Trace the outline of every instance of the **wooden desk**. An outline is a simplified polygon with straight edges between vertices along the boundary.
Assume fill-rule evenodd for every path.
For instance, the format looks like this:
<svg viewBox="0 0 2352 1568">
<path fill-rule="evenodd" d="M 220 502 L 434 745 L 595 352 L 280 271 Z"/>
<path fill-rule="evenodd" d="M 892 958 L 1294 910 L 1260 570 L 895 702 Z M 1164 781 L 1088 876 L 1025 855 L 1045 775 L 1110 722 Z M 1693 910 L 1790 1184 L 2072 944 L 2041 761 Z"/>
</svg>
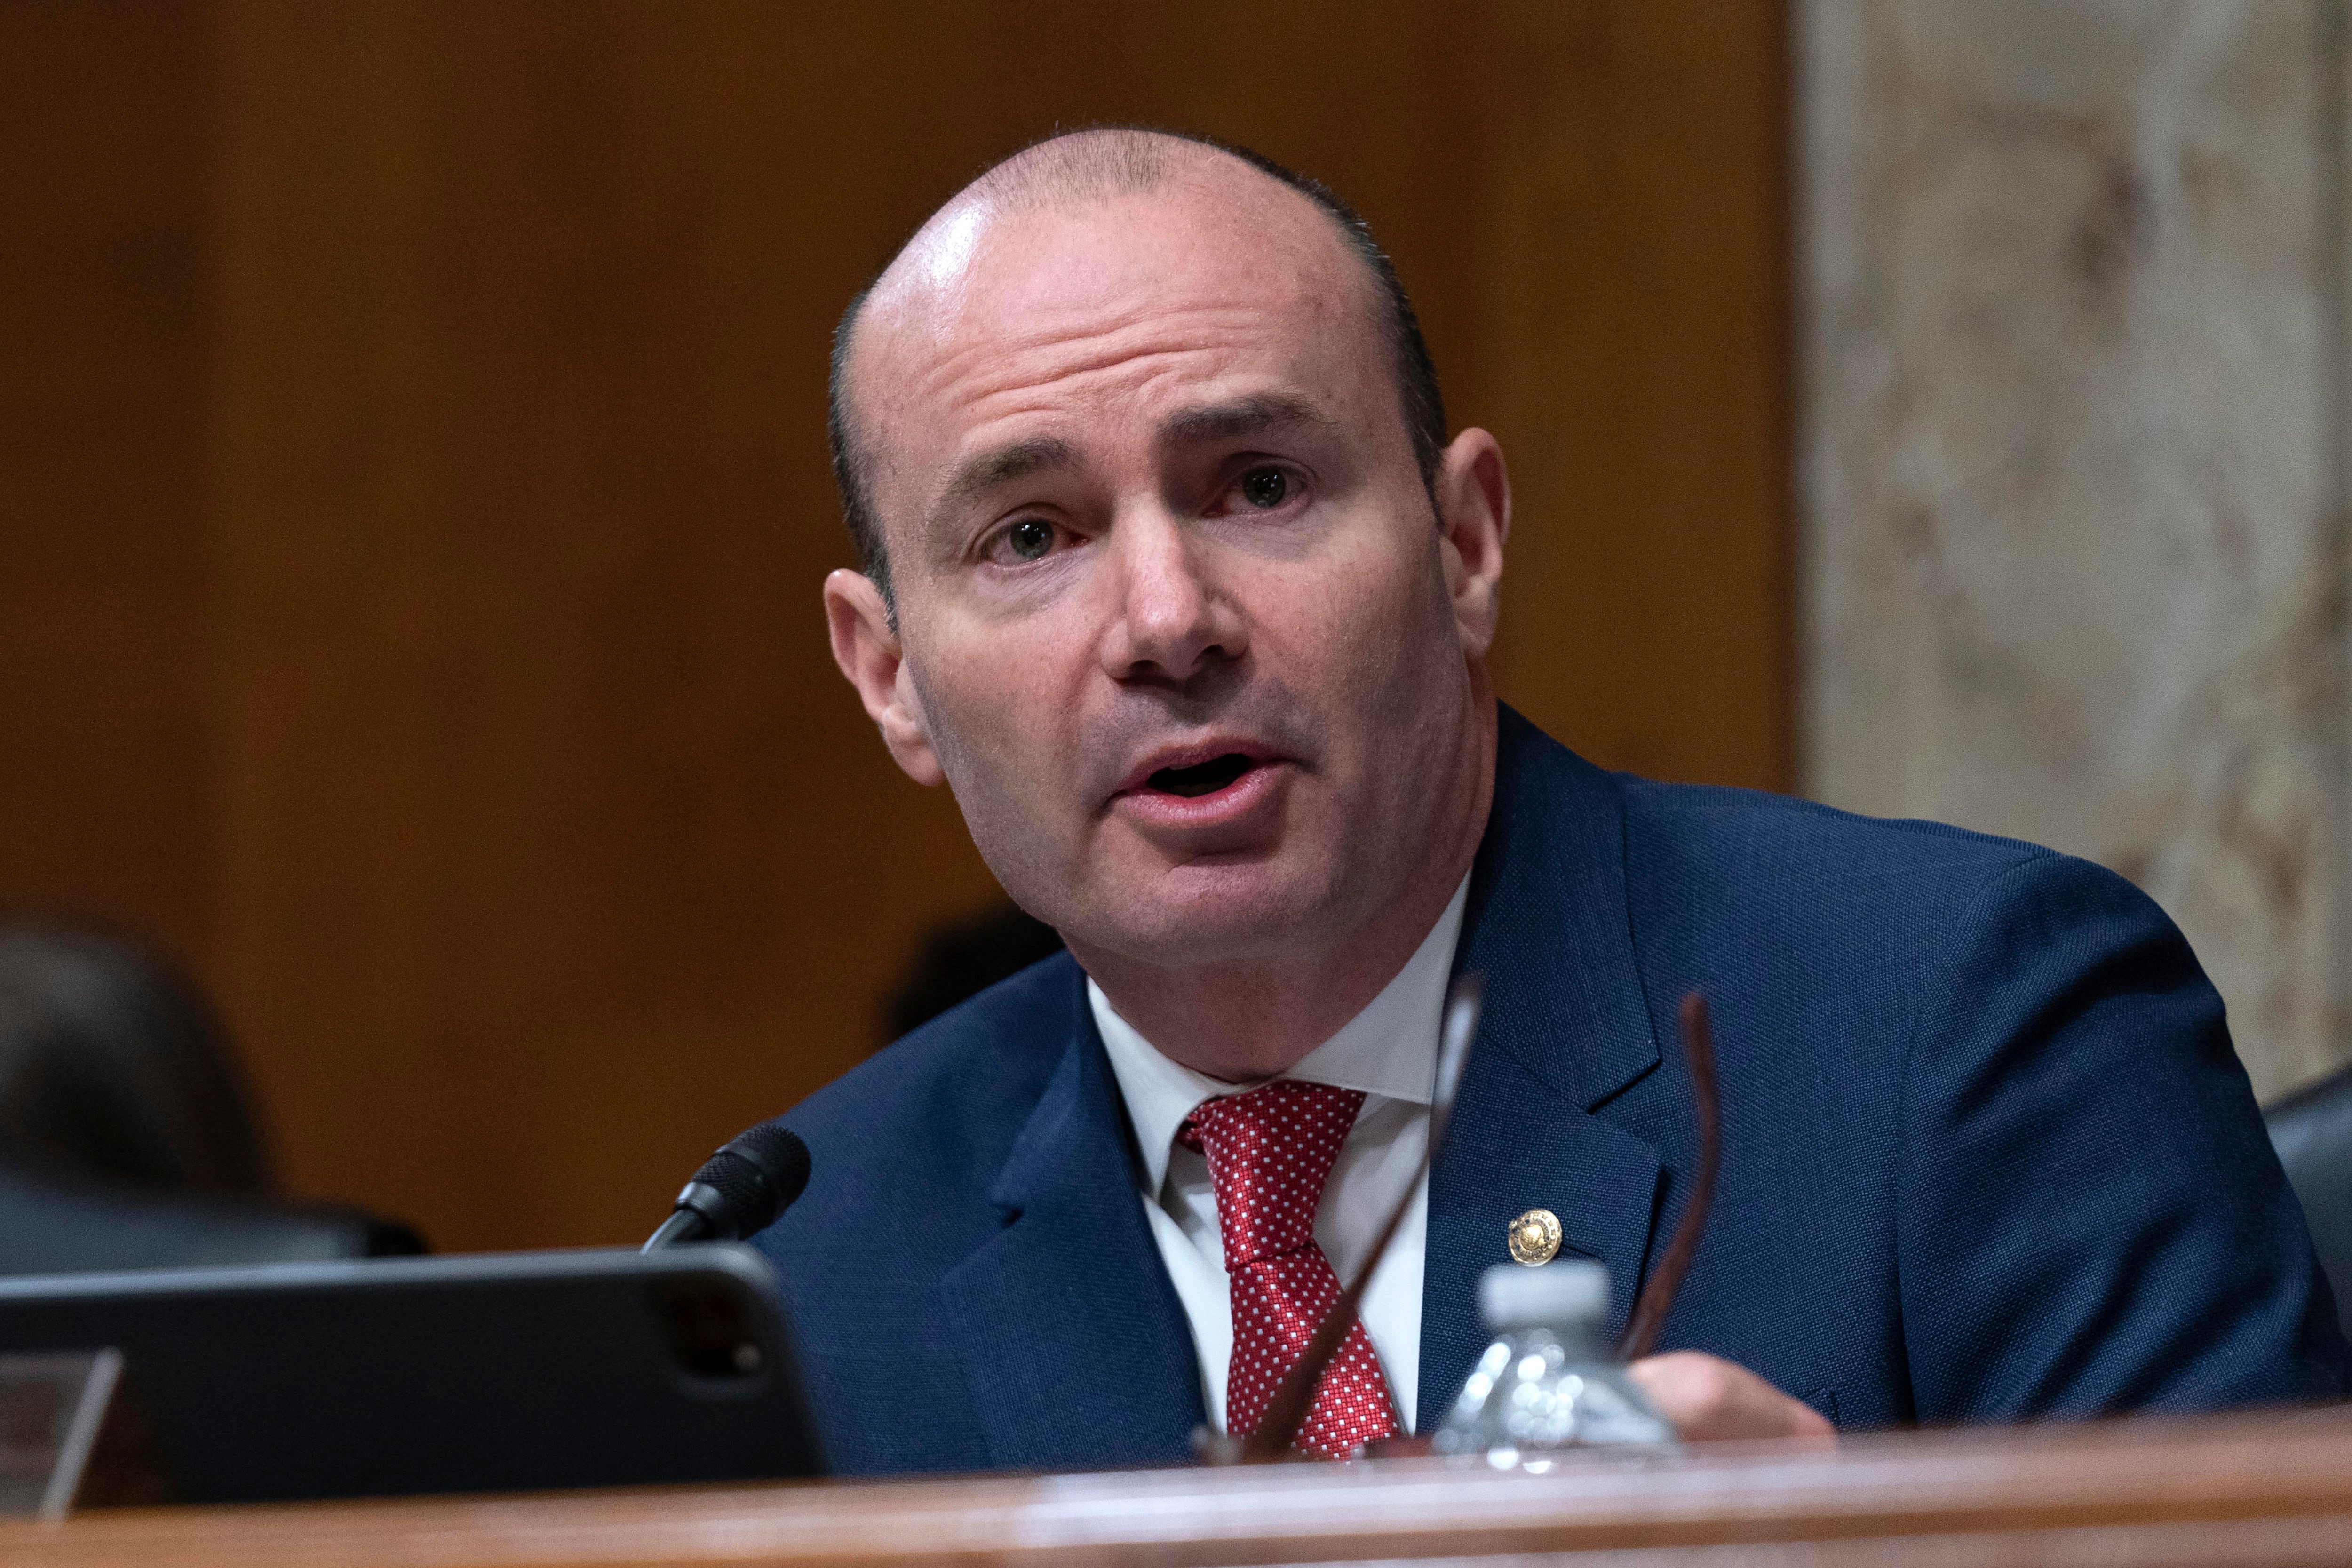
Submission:
<svg viewBox="0 0 2352 1568">
<path fill-rule="evenodd" d="M 516 1498 L 92 1513 L 61 1525 L 0 1525 L 0 1562 L 10 1564 L 274 1565 L 857 1564 L 1212 1564 L 1419 1560 L 1574 1561 L 1625 1568 L 1728 1563 L 1852 1564 L 1895 1560 L 1939 1564 L 2328 1564 L 2352 1563 L 2352 1413 L 1872 1437 L 1829 1453 L 1728 1447 L 1639 1463 L 1583 1457 L 1538 1476 L 1423 1461 L 935 1481 L 812 1483 Z"/>
</svg>

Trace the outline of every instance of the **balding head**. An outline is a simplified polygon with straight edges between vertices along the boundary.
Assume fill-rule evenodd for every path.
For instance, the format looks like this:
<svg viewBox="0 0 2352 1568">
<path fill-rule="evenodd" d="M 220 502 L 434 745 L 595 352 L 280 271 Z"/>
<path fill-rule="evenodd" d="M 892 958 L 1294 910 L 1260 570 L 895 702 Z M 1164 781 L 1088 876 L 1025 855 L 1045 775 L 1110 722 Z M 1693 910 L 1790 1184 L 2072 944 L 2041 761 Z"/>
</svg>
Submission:
<svg viewBox="0 0 2352 1568">
<path fill-rule="evenodd" d="M 998 166 L 938 212 L 899 254 L 845 325 L 836 388 L 836 458 L 867 571 L 832 573 L 824 595 L 835 655 L 900 765 L 918 781 L 950 784 L 983 858 L 1016 901 L 1055 926 L 1124 1016 L 1165 1047 L 1196 1034 L 1221 1078 L 1265 1077 L 1360 1009 L 1425 935 L 1465 876 L 1486 810 L 1496 720 L 1484 663 L 1494 633 L 1509 489 L 1497 445 L 1483 430 L 1445 435 L 1425 352 L 1391 271 L 1350 213 L 1318 189 L 1241 154 L 1181 138 L 1119 131 L 1056 138 Z M 1208 1016 L 1202 981 L 1213 970 L 1233 978 L 1230 1016 Z M 1266 984 L 1297 998 L 1268 1008 Z"/>
<path fill-rule="evenodd" d="M 940 210 L 945 213 L 977 202 L 1008 209 L 1071 205 L 1160 189 L 1179 166 L 1192 166 L 1229 153 L 1211 143 L 1167 132 L 1123 128 L 1096 128 L 1055 134 L 998 161 L 968 184 Z"/>
<path fill-rule="evenodd" d="M 1144 129 L 1108 127 L 1058 133 L 992 164 L 930 216 L 869 288 L 852 300 L 834 336 L 828 405 L 831 456 L 846 523 L 865 572 L 893 602 L 888 547 L 874 494 L 873 471 L 888 455 L 864 422 L 858 369 L 861 324 L 871 315 L 919 310 L 953 289 L 971 267 L 991 226 L 1009 216 L 1077 208 L 1168 191 L 1172 185 L 1225 186 L 1237 217 L 1253 198 L 1301 205 L 1337 243 L 1361 287 L 1361 328 L 1377 335 L 1393 373 L 1399 408 L 1424 487 L 1433 483 L 1447 436 L 1444 404 L 1432 358 L 1402 280 L 1359 214 L 1328 187 L 1249 150 L 1199 137 Z"/>
</svg>

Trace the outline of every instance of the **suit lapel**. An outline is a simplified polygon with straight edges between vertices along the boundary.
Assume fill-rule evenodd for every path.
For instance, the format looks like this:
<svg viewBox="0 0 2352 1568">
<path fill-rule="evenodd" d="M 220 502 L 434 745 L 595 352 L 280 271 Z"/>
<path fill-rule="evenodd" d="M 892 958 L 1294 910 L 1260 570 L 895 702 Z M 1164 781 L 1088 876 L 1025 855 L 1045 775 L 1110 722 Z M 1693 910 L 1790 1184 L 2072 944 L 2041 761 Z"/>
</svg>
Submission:
<svg viewBox="0 0 2352 1568">
<path fill-rule="evenodd" d="M 1465 1069 L 1445 1148 L 1433 1173 L 1423 1294 L 1419 1426 L 1433 1429 L 1487 1342 L 1476 1311 L 1476 1279 L 1490 1265 L 1508 1261 L 1506 1226 L 1528 1207 L 1550 1208 L 1563 1226 L 1563 1251 L 1598 1258 L 1611 1269 L 1614 1323 L 1622 1325 L 1648 1258 L 1659 1189 L 1660 1158 L 1652 1145 L 1591 1114 L 1594 1108 L 1652 1069 L 1660 1056 L 1634 956 L 1626 894 L 1622 813 L 1611 780 L 1502 708 L 1495 805 L 1475 868 L 1454 971 L 1483 975 L 1486 1000 L 1478 1038 Z"/>
<path fill-rule="evenodd" d="M 1013 1468 L 1100 1468 L 1174 1460 L 1186 1455 L 1192 1431 L 1206 1419 L 1191 1331 L 1140 1206 L 1125 1116 L 1108 1061 L 1086 1006 L 1082 980 L 1074 984 L 1069 1047 L 1022 1131 L 989 1196 L 1005 1215 L 1005 1228 L 943 1277 L 941 1290 L 994 1467 Z"/>
</svg>

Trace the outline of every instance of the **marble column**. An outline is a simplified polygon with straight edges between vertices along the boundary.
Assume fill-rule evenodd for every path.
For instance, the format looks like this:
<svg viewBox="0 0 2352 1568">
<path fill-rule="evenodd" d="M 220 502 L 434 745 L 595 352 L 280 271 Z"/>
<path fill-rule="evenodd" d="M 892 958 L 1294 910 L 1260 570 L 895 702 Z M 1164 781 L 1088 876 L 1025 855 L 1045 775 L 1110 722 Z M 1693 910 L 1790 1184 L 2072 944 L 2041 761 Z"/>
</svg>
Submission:
<svg viewBox="0 0 2352 1568">
<path fill-rule="evenodd" d="M 1869 814 L 1928 816 L 2041 842 L 2105 863 L 2140 884 L 2183 926 L 2226 1000 L 2239 1049 L 2266 1099 L 2352 1058 L 2347 1018 L 2346 734 L 2344 7 L 2340 0 L 1800 0 L 1794 12 L 1800 378 L 1801 768 L 1808 794 Z"/>
</svg>

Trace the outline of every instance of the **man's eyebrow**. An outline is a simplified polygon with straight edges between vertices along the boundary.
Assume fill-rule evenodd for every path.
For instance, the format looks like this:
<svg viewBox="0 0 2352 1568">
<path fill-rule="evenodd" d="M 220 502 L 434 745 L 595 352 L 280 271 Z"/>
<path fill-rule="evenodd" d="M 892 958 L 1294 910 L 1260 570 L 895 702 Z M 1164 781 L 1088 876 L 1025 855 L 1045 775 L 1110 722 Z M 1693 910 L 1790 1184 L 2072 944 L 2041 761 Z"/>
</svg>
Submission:
<svg viewBox="0 0 2352 1568">
<path fill-rule="evenodd" d="M 1336 429 L 1338 422 L 1318 405 L 1302 397 L 1282 394 L 1265 394 L 1181 412 L 1165 420 L 1159 431 L 1159 442 L 1164 446 L 1226 440 L 1268 431 L 1300 428 Z"/>
<path fill-rule="evenodd" d="M 968 459 L 958 468 L 929 512 L 927 531 L 935 532 L 950 525 L 963 508 L 999 487 L 1047 469 L 1074 468 L 1079 460 L 1075 447 L 1059 438 L 1039 437 L 986 449 Z"/>
</svg>

